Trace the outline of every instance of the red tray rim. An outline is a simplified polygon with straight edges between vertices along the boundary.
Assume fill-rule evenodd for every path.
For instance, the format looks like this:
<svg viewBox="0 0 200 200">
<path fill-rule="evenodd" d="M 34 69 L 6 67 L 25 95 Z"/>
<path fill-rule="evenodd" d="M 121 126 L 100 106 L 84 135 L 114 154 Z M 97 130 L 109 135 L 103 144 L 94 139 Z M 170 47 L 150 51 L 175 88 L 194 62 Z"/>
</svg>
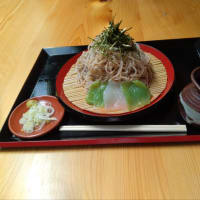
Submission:
<svg viewBox="0 0 200 200">
<path fill-rule="evenodd" d="M 2 148 L 13 147 L 48 147 L 53 146 L 72 146 L 93 145 L 99 145 L 126 144 L 130 144 L 141 143 L 139 144 L 146 143 L 166 143 L 171 142 L 175 143 L 184 142 L 200 141 L 200 135 L 186 135 L 182 136 L 169 136 L 139 137 L 114 137 L 104 138 L 106 137 L 98 138 L 93 138 L 87 139 L 89 138 L 81 139 L 77 139 L 57 140 L 37 141 L 30 141 L 10 142 L 0 142 L 0 147 Z"/>
</svg>

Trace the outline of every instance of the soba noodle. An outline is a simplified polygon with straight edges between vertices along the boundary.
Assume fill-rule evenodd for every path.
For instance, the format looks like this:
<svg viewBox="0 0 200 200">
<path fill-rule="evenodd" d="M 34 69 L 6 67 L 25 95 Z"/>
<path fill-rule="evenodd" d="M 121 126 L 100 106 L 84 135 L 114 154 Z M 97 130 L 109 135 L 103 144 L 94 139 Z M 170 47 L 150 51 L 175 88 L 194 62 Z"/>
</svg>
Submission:
<svg viewBox="0 0 200 200">
<path fill-rule="evenodd" d="M 140 80 L 146 84 L 149 88 L 152 78 L 152 71 L 151 67 L 150 58 L 141 50 L 136 43 L 136 50 L 132 51 L 127 51 L 124 55 L 117 51 L 110 51 L 106 56 L 101 52 L 97 49 L 93 48 L 93 43 L 90 44 L 87 51 L 84 51 L 75 64 L 75 66 L 77 73 L 77 78 L 80 84 L 87 88 L 95 81 L 100 81 L 104 82 L 112 80 L 113 81 L 120 82 L 127 81 Z"/>
</svg>

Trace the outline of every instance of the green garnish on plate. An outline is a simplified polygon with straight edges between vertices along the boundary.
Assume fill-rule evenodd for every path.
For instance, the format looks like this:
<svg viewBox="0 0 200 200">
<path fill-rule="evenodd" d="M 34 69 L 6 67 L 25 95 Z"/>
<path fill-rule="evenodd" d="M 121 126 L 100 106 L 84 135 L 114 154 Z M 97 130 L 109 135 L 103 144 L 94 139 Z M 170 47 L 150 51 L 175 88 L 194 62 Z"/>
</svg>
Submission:
<svg viewBox="0 0 200 200">
<path fill-rule="evenodd" d="M 137 80 L 130 82 L 124 82 L 121 84 L 124 95 L 126 99 L 129 110 L 131 110 L 137 107 L 145 106 L 145 105 L 149 104 L 151 99 L 151 95 L 149 90 L 147 86 L 141 81 Z"/>
<path fill-rule="evenodd" d="M 97 81 L 93 83 L 90 87 L 86 98 L 86 102 L 90 105 L 94 105 L 98 107 L 103 107 L 104 105 L 104 100 L 103 95 L 105 88 L 106 90 L 107 82 L 101 83 L 103 82 Z"/>
<path fill-rule="evenodd" d="M 141 81 L 137 80 L 134 81 L 124 82 L 121 83 L 120 91 L 121 89 L 126 100 L 127 106 L 128 109 L 131 110 L 135 109 L 135 108 L 144 106 L 150 103 L 151 99 L 151 96 L 150 91 L 146 85 Z M 86 100 L 89 105 L 93 105 L 99 107 L 104 107 L 104 92 L 109 83 L 110 82 L 105 82 L 95 81 L 90 87 L 87 95 Z"/>
</svg>

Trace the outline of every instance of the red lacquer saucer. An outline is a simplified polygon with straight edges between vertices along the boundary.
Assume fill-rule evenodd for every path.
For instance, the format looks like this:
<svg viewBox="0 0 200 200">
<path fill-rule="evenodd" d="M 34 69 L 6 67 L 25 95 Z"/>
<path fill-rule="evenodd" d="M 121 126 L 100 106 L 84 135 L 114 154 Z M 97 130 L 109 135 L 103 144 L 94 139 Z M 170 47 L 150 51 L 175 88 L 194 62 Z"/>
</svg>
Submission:
<svg viewBox="0 0 200 200">
<path fill-rule="evenodd" d="M 39 96 L 29 99 L 28 99 L 17 106 L 11 114 L 9 118 L 8 125 L 11 132 L 15 135 L 21 138 L 26 138 L 28 139 L 38 137 L 43 135 L 47 133 L 57 126 L 60 122 L 62 119 L 64 115 L 64 109 L 56 97 L 52 96 Z M 55 111 L 52 117 L 56 117 L 57 119 L 57 120 L 49 122 L 50 123 L 45 124 L 43 128 L 39 130 L 35 131 L 34 131 L 31 133 L 26 133 L 23 131 L 22 130 L 22 126 L 19 122 L 19 121 L 22 116 L 28 109 L 26 105 L 26 104 L 28 100 L 39 100 L 37 101 L 43 100 L 51 103 L 51 105 L 54 109 Z"/>
</svg>

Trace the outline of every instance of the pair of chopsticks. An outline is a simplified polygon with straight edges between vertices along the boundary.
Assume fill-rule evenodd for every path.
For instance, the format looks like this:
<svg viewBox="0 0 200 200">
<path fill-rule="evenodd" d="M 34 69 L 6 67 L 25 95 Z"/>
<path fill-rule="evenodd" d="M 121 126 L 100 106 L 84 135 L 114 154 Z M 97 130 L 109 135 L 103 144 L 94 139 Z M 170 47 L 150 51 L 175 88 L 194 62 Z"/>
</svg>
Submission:
<svg viewBox="0 0 200 200">
<path fill-rule="evenodd" d="M 59 131 L 77 131 L 102 132 L 157 132 L 176 133 L 183 133 L 187 132 L 187 130 L 186 125 L 64 125 L 59 128 Z"/>
</svg>

